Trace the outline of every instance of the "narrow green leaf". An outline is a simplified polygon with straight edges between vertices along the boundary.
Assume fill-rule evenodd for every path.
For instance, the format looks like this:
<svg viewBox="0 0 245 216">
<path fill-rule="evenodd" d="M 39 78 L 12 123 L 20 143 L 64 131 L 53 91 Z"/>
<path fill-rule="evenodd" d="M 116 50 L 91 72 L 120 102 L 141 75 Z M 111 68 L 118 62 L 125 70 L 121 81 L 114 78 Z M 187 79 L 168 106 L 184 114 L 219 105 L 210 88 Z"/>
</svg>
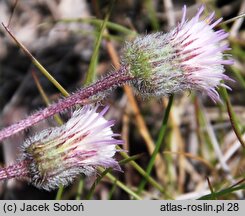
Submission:
<svg viewBox="0 0 245 216">
<path fill-rule="evenodd" d="M 170 111 L 173 101 L 174 96 L 172 94 L 169 99 L 169 100 L 164 116 L 161 128 L 160 129 L 160 130 L 156 144 L 156 146 L 150 160 L 146 170 L 147 176 L 150 176 L 150 174 L 153 168 L 157 154 L 159 151 L 163 142 L 164 137 L 166 133 L 167 128 L 167 124 L 170 112 Z M 144 188 L 147 182 L 147 179 L 143 179 L 140 184 L 138 188 L 138 189 L 137 193 L 140 194 Z"/>
<path fill-rule="evenodd" d="M 109 11 L 106 16 L 104 22 L 103 22 L 101 27 L 99 31 L 98 38 L 97 36 L 94 49 L 89 66 L 87 75 L 85 81 L 85 85 L 87 85 L 94 81 L 95 77 L 95 70 L 98 60 L 99 49 L 101 44 L 103 34 L 106 27 L 106 24 L 109 18 L 110 12 L 111 11 Z"/>
<path fill-rule="evenodd" d="M 217 192 L 213 192 L 217 198 L 218 197 L 229 195 L 234 192 L 236 191 L 243 190 L 245 189 L 245 184 L 242 184 L 242 185 L 234 187 L 230 187 Z M 212 199 L 213 195 L 214 194 L 210 194 L 203 196 L 197 199 L 200 200 L 208 200 Z"/>
<path fill-rule="evenodd" d="M 67 19 L 61 19 L 57 21 L 60 22 L 66 22 L 64 23 L 77 22 L 88 23 L 97 26 L 101 26 L 104 22 L 105 21 L 100 19 L 94 18 L 69 18 L 71 19 L 65 18 Z M 137 35 L 137 33 L 136 32 L 125 27 L 116 23 L 111 22 L 107 21 L 105 25 L 106 25 L 106 28 L 116 31 L 121 32 L 128 35 Z"/>
</svg>

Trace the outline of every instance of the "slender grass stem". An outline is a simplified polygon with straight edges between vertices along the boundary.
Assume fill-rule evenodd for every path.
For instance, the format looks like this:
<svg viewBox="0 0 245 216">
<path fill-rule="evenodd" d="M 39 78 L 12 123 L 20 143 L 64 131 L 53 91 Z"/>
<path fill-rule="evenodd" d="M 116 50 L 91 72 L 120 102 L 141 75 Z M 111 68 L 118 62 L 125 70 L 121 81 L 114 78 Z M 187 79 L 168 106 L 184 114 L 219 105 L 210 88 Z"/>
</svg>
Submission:
<svg viewBox="0 0 245 216">
<path fill-rule="evenodd" d="M 244 190 L 245 188 L 245 184 L 244 184 L 234 187 L 233 186 L 228 188 L 226 188 L 217 192 L 212 193 L 201 197 L 197 199 L 200 200 L 209 200 L 213 198 L 214 194 L 216 194 L 214 195 L 218 198 L 222 196 L 222 198 L 223 200 L 225 195 L 230 195 L 234 192 L 241 190 Z"/>
<path fill-rule="evenodd" d="M 76 22 L 80 22 L 87 23 L 99 26 L 105 21 L 100 19 L 95 18 L 91 17 L 93 18 L 68 18 L 57 20 L 57 22 L 69 23 L 72 22 L 72 23 Z M 111 22 L 107 21 L 109 22 L 106 22 L 106 27 L 113 30 L 124 33 L 124 34 L 133 35 L 137 35 L 137 33 L 136 32 L 125 27 L 116 23 Z"/>
<path fill-rule="evenodd" d="M 106 176 L 108 178 L 113 182 L 115 182 L 115 184 L 126 192 L 134 198 L 138 200 L 142 200 L 142 199 L 139 195 L 134 192 L 120 181 L 115 178 L 114 176 L 109 173 L 107 173 Z"/>
<path fill-rule="evenodd" d="M 244 149 L 245 147 L 245 143 L 242 138 L 242 135 L 239 128 L 239 123 L 235 114 L 232 107 L 227 91 L 224 87 L 223 89 L 222 87 L 221 92 L 226 104 L 227 110 L 231 124 L 233 130 L 236 135 L 237 138 L 241 144 Z"/>
<path fill-rule="evenodd" d="M 98 60 L 99 48 L 101 44 L 103 34 L 106 27 L 107 21 L 108 21 L 111 10 L 111 7 L 105 18 L 99 31 L 99 33 L 96 40 L 95 45 L 91 59 L 85 81 L 85 85 L 87 85 L 94 81 L 95 75 L 95 70 Z"/>
<path fill-rule="evenodd" d="M 169 100 L 164 116 L 161 128 L 160 129 L 159 135 L 156 144 L 156 146 L 150 160 L 146 170 L 147 176 L 150 176 L 150 174 L 153 168 L 156 156 L 160 150 L 161 146 L 163 142 L 163 139 L 166 133 L 168 119 L 169 117 L 170 111 L 173 101 L 174 96 L 172 94 L 169 99 Z M 140 184 L 138 188 L 138 189 L 137 193 L 140 194 L 144 188 L 147 182 L 147 179 L 143 179 Z"/>
<path fill-rule="evenodd" d="M 50 82 L 54 84 L 54 85 L 64 96 L 68 96 L 69 94 L 56 80 L 39 62 L 30 52 L 18 39 L 14 36 L 7 26 L 2 23 L 3 26 L 7 32 L 15 42 L 32 61 L 32 62 L 47 78 Z"/>
<path fill-rule="evenodd" d="M 172 199 L 172 197 L 166 193 L 166 192 L 162 186 L 154 180 L 151 176 L 147 175 L 146 171 L 142 168 L 134 161 L 131 160 L 129 163 L 133 167 L 138 171 L 138 173 L 142 175 L 148 182 L 149 183 L 157 189 L 167 197 L 167 198 Z M 129 159 L 130 157 L 124 152 L 120 152 L 120 153 L 125 159 Z M 117 148 L 120 149 L 120 147 Z"/>
<path fill-rule="evenodd" d="M 81 197 L 83 190 L 84 185 L 84 181 L 82 178 L 79 182 L 77 193 L 76 198 L 76 200 L 80 200 L 81 198 Z"/>
<path fill-rule="evenodd" d="M 60 185 L 62 186 L 59 186 L 59 190 L 58 191 L 55 199 L 57 200 L 61 200 L 62 199 L 62 195 L 64 190 L 64 186 Z"/>
</svg>

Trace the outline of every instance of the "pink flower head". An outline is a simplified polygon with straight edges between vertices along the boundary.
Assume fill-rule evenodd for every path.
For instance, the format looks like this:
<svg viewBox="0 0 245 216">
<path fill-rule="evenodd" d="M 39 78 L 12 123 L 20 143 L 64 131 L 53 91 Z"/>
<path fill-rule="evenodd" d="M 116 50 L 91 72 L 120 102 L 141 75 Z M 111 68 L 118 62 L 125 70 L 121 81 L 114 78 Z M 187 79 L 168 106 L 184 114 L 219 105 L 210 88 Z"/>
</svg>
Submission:
<svg viewBox="0 0 245 216">
<path fill-rule="evenodd" d="M 230 78 L 224 74 L 224 64 L 233 64 L 233 61 L 224 59 L 223 51 L 229 50 L 229 45 L 221 42 L 229 35 L 222 30 L 215 31 L 213 28 L 221 22 L 222 18 L 214 21 L 214 13 L 203 19 L 199 18 L 203 12 L 204 6 L 201 7 L 193 18 L 189 20 L 186 19 L 186 6 L 183 7 L 183 16 L 181 22 L 172 30 L 166 34 L 160 32 L 138 37 L 133 41 L 126 44 L 124 51 L 122 64 L 128 67 L 129 73 L 136 78 L 132 83 L 138 92 L 146 95 L 161 96 L 166 95 L 185 90 L 192 89 L 205 93 L 215 102 L 220 100 L 216 89 L 219 85 L 230 88 L 221 82 L 223 80 L 229 80 Z"/>
<path fill-rule="evenodd" d="M 221 82 L 221 80 L 227 80 L 231 79 L 227 75 L 223 74 L 224 70 L 224 64 L 233 64 L 232 60 L 224 60 L 222 52 L 229 49 L 227 44 L 222 44 L 219 42 L 228 37 L 228 33 L 223 30 L 214 31 L 213 28 L 222 21 L 222 17 L 214 22 L 214 12 L 204 19 L 200 20 L 200 16 L 204 10 L 204 5 L 199 9 L 195 17 L 193 17 L 190 21 L 186 20 L 186 6 L 183 7 L 183 15 L 181 23 L 169 34 L 172 34 L 172 38 L 171 42 L 176 49 L 176 55 L 178 56 L 181 63 L 181 67 L 191 88 L 193 88 L 205 93 L 214 101 L 219 101 L 219 95 L 215 88 L 219 85 L 230 88 Z"/>
<path fill-rule="evenodd" d="M 107 168 L 111 167 L 117 170 L 121 170 L 118 162 L 113 157 L 116 151 L 115 145 L 124 143 L 123 141 L 114 139 L 119 134 L 114 134 L 110 128 L 114 125 L 114 121 L 107 121 L 103 116 L 109 108 L 105 107 L 100 113 L 96 113 L 97 107 L 86 106 L 81 109 L 77 109 L 67 123 L 59 127 L 49 128 L 30 138 L 24 143 L 22 161 L 27 161 L 28 173 L 30 180 L 35 186 L 49 190 L 56 188 L 60 185 L 66 185 L 72 181 L 78 174 L 82 173 L 86 175 L 90 175 L 95 172 L 97 167 L 100 166 Z"/>
</svg>

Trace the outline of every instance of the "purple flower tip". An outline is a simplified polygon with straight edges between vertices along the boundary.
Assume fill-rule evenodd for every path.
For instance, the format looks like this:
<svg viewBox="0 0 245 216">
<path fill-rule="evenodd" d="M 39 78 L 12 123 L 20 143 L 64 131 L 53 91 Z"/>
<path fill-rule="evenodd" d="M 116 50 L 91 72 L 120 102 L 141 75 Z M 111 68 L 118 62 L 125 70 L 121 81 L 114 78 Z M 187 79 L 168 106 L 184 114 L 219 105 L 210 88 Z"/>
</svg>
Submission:
<svg viewBox="0 0 245 216">
<path fill-rule="evenodd" d="M 123 141 L 114 139 L 115 135 L 110 128 L 114 125 L 112 121 L 107 121 L 103 116 L 109 108 L 105 107 L 99 114 L 96 111 L 98 107 L 86 106 L 81 109 L 76 109 L 68 122 L 61 126 L 47 129 L 26 140 L 24 144 L 23 151 L 22 161 L 27 161 L 29 165 L 28 166 L 30 180 L 36 187 L 48 190 L 54 189 L 61 185 L 66 185 L 72 181 L 75 177 L 81 173 L 86 175 L 90 175 L 96 172 L 96 167 L 101 166 L 107 168 L 111 167 L 117 170 L 121 170 L 118 162 L 113 157 L 117 151 L 115 147 L 117 145 L 123 144 Z"/>
<path fill-rule="evenodd" d="M 180 91 L 193 89 L 206 94 L 214 101 L 219 101 L 219 95 L 215 88 L 221 85 L 223 80 L 228 80 L 228 76 L 223 76 L 224 70 L 224 65 L 228 65 L 233 63 L 223 52 L 230 49 L 228 44 L 224 41 L 229 35 L 223 30 L 216 30 L 212 29 L 221 22 L 222 18 L 214 20 L 214 12 L 204 18 L 200 18 L 204 10 L 204 5 L 199 8 L 196 15 L 190 20 L 186 19 L 186 5 L 183 8 L 183 15 L 180 23 L 172 30 L 167 35 L 160 32 L 138 37 L 133 41 L 126 44 L 123 57 L 122 64 L 128 68 L 130 75 L 136 77 L 131 83 L 140 94 L 148 96 L 162 96 L 171 94 Z"/>
<path fill-rule="evenodd" d="M 177 49 L 177 55 L 181 56 L 180 61 L 182 70 L 183 70 L 186 77 L 191 88 L 198 90 L 205 93 L 215 102 L 220 100 L 219 95 L 216 90 L 216 87 L 220 85 L 222 80 L 227 80 L 230 78 L 223 75 L 224 69 L 224 65 L 228 65 L 233 64 L 233 60 L 228 59 L 227 61 L 223 59 L 225 55 L 222 52 L 230 49 L 227 43 L 222 43 L 223 40 L 228 37 L 229 34 L 222 30 L 215 31 L 213 28 L 221 22 L 222 18 L 215 21 L 213 17 L 214 17 L 214 12 L 204 19 L 200 19 L 200 16 L 204 10 L 204 6 L 201 6 L 198 11 L 195 17 L 188 21 L 187 20 L 183 21 L 185 18 L 186 11 L 186 7 L 183 8 L 183 16 L 181 24 L 175 29 L 171 32 L 172 36 L 172 41 L 174 45 Z"/>
</svg>

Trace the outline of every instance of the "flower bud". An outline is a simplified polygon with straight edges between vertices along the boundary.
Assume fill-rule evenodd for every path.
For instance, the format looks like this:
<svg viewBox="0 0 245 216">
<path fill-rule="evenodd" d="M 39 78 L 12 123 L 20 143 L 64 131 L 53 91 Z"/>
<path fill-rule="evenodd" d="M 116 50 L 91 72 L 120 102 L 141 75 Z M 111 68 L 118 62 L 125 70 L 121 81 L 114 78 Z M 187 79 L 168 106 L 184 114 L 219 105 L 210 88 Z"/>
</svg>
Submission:
<svg viewBox="0 0 245 216">
<path fill-rule="evenodd" d="M 60 185 L 67 185 L 78 175 L 82 173 L 86 175 L 90 175 L 95 172 L 97 167 L 100 166 L 107 168 L 111 167 L 120 171 L 120 166 L 116 160 L 112 158 L 116 152 L 115 145 L 124 143 L 120 140 L 117 140 L 113 138 L 118 135 L 113 133 L 111 129 L 115 121 L 106 121 L 103 116 L 109 108 L 107 107 L 99 113 L 96 112 L 97 107 L 86 106 L 81 109 L 76 110 L 69 121 L 61 126 L 47 129 L 36 135 L 30 138 L 24 143 L 22 161 L 28 162 L 28 177 L 30 178 L 30 182 L 39 188 L 49 190 L 57 188 Z"/>
<path fill-rule="evenodd" d="M 224 55 L 222 52 L 229 49 L 227 44 L 221 44 L 221 41 L 229 35 L 222 30 L 216 31 L 212 30 L 223 19 L 213 20 L 214 13 L 203 19 L 199 18 L 205 7 L 199 9 L 195 17 L 188 21 L 185 17 L 186 13 L 186 7 L 184 7 L 182 20 L 177 27 L 172 30 L 168 33 L 155 33 L 144 36 L 140 36 L 133 41 L 126 43 L 122 58 L 122 65 L 128 68 L 129 74 L 135 77 L 131 82 L 138 92 L 144 96 L 162 96 L 185 90 L 197 90 L 205 93 L 214 101 L 219 101 L 219 96 L 216 90 L 218 84 L 230 88 L 220 82 L 230 78 L 223 74 L 224 70 L 223 64 L 232 64 L 232 60 L 223 60 Z"/>
</svg>

